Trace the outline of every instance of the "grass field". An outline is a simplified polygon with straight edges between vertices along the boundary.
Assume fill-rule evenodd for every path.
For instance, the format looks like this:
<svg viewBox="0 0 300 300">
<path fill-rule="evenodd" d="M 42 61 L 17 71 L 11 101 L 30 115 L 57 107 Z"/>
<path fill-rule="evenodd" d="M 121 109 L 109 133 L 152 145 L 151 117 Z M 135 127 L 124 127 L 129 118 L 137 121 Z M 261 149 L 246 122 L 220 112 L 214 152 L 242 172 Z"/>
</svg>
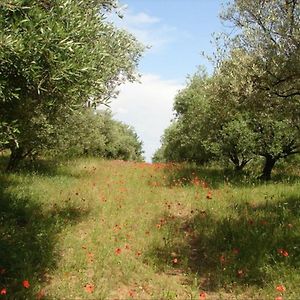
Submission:
<svg viewBox="0 0 300 300">
<path fill-rule="evenodd" d="M 299 299 L 300 293 L 300 167 L 292 166 L 288 171 L 288 177 L 282 169 L 271 183 L 262 183 L 239 176 L 234 177 L 216 168 L 191 169 L 185 166 L 107 161 L 92 159 L 80 159 L 62 163 L 41 162 L 36 169 L 8 175 L 2 172 L 0 176 L 0 196 L 1 200 L 0 223 L 0 299 L 189 299 L 282 299 Z"/>
</svg>

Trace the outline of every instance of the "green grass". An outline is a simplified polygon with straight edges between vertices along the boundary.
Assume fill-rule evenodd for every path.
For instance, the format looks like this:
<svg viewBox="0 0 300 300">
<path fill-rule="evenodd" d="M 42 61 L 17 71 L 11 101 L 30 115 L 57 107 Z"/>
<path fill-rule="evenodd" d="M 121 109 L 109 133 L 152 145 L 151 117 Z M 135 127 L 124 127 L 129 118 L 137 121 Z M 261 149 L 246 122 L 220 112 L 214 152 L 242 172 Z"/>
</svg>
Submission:
<svg viewBox="0 0 300 300">
<path fill-rule="evenodd" d="M 7 299 L 199 299 L 199 293 L 204 291 L 209 299 L 273 299 L 281 295 L 286 299 L 297 299 L 300 294 L 300 167 L 294 166 L 286 172 L 284 168 L 278 169 L 273 181 L 266 184 L 242 175 L 237 176 L 213 167 L 192 169 L 188 166 L 154 165 L 92 159 L 79 159 L 62 163 L 41 162 L 29 171 L 25 169 L 13 174 L 0 174 L 0 197 L 1 201 L 0 222 L 0 289 L 7 288 L 7 294 L 0 297 Z M 22 285 L 24 279 L 31 283 L 27 290 Z M 275 289 L 279 285 L 284 285 L 286 291 L 280 292 Z M 7 158 L 2 158 L 2 166 Z"/>
</svg>

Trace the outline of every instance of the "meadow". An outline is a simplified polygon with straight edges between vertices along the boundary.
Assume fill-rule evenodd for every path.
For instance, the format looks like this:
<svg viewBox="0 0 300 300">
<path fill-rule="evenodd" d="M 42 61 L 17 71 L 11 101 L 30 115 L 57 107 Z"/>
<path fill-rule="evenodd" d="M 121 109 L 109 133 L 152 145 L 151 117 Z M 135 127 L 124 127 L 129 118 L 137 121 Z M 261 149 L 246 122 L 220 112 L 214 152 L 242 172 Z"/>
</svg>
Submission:
<svg viewBox="0 0 300 300">
<path fill-rule="evenodd" d="M 138 163 L 87 158 L 62 162 L 40 161 L 31 169 L 25 168 L 15 173 L 0 173 L 0 197 L 1 201 L 0 222 L 0 298 L 7 299 L 235 299 L 298 299 L 300 294 L 300 168 L 295 164 L 287 168 L 278 168 L 273 180 L 267 183 L 261 182 L 250 176 L 236 175 L 213 166 L 196 168 L 186 165 Z M 2 171 L 7 157 L 2 157 L 0 166 Z"/>
</svg>

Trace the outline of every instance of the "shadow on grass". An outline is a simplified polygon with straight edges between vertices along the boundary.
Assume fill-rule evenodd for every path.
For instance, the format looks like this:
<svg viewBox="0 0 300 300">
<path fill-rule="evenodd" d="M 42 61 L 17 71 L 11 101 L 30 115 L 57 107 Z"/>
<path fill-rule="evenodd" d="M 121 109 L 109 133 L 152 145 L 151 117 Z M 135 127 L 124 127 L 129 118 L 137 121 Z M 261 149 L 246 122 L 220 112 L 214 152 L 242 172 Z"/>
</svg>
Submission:
<svg viewBox="0 0 300 300">
<path fill-rule="evenodd" d="M 294 196 L 275 203 L 268 202 L 260 206 L 252 206 L 247 203 L 236 207 L 235 213 L 225 218 L 217 218 L 217 216 L 205 211 L 195 212 L 194 217 L 186 219 L 175 217 L 169 218 L 161 229 L 164 234 L 164 245 L 160 243 L 154 245 L 146 254 L 146 259 L 154 264 L 159 271 L 168 273 L 173 269 L 177 269 L 188 275 L 187 283 L 192 284 L 197 276 L 199 288 L 207 291 L 218 292 L 221 288 L 229 291 L 235 287 L 252 286 L 261 287 L 277 277 L 279 281 L 281 272 L 276 273 L 276 270 L 292 269 L 296 272 L 300 272 L 300 233 L 298 229 L 300 225 L 300 196 Z M 177 260 L 174 265 L 174 256 Z"/>
<path fill-rule="evenodd" d="M 7 289 L 6 299 L 35 299 L 40 287 L 47 284 L 49 271 L 55 267 L 57 259 L 57 255 L 54 250 L 58 233 L 67 225 L 73 225 L 80 221 L 88 212 L 80 210 L 74 207 L 58 208 L 54 206 L 52 210 L 46 213 L 40 205 L 28 196 L 12 192 L 13 188 L 18 184 L 15 176 L 0 175 L 0 248 L 0 289 L 5 288 Z M 31 286 L 27 289 L 22 286 L 22 280 L 28 280 Z"/>
<path fill-rule="evenodd" d="M 33 161 L 29 160 L 30 159 L 25 159 L 21 161 L 19 167 L 12 173 L 16 173 L 20 175 L 29 175 L 34 174 L 43 177 L 43 176 L 48 177 L 63 176 L 72 177 L 78 179 L 90 175 L 89 170 L 80 170 L 80 172 L 70 172 L 71 168 L 65 167 L 67 165 L 72 163 L 72 159 L 68 160 L 70 161 L 65 160 L 63 164 L 59 161 L 54 159 L 46 159 L 38 158 Z M 9 158 L 7 154 L 3 155 L 0 155 L 0 173 L 7 173 L 5 170 L 8 162 L 8 158 Z"/>
<path fill-rule="evenodd" d="M 260 170 L 256 167 L 251 169 L 251 168 L 240 171 L 236 171 L 232 169 L 213 166 L 200 166 L 185 164 L 183 164 L 176 168 L 164 169 L 166 177 L 166 183 L 168 186 L 181 185 L 190 185 L 195 184 L 195 177 L 199 184 L 207 184 L 211 188 L 215 189 L 226 184 L 234 185 L 238 187 L 243 186 L 250 186 L 262 184 L 266 184 L 266 182 L 258 179 L 258 174 L 260 174 Z M 295 174 L 290 171 L 288 172 L 283 168 L 278 168 L 273 171 L 273 177 L 268 183 L 286 182 L 292 184 L 300 181 L 300 177 L 299 174 Z"/>
</svg>

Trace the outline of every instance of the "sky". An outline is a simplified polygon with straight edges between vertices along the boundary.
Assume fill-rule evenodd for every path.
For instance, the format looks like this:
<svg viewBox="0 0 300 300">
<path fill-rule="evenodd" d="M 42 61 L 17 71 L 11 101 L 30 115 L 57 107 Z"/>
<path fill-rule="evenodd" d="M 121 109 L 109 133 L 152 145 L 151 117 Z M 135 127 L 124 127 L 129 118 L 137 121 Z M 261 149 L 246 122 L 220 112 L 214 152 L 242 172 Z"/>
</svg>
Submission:
<svg viewBox="0 0 300 300">
<path fill-rule="evenodd" d="M 112 100 L 111 108 L 114 118 L 133 126 L 143 143 L 146 161 L 150 162 L 153 155 L 160 145 L 160 138 L 174 116 L 172 108 L 174 99 L 178 91 L 184 87 L 188 76 L 196 73 L 198 65 L 204 65 L 210 72 L 213 67 L 201 53 L 211 54 L 215 48 L 211 42 L 212 34 L 224 31 L 224 27 L 219 18 L 219 14 L 222 8 L 223 0 L 120 0 L 120 12 L 124 18 L 118 18 L 116 14 L 109 17 L 109 21 L 113 22 L 118 27 L 125 29 L 131 33 L 141 42 L 150 48 L 146 50 L 140 61 L 138 71 L 141 75 L 139 82 L 123 84 L 119 89 L 120 93 L 117 98 Z"/>
</svg>

